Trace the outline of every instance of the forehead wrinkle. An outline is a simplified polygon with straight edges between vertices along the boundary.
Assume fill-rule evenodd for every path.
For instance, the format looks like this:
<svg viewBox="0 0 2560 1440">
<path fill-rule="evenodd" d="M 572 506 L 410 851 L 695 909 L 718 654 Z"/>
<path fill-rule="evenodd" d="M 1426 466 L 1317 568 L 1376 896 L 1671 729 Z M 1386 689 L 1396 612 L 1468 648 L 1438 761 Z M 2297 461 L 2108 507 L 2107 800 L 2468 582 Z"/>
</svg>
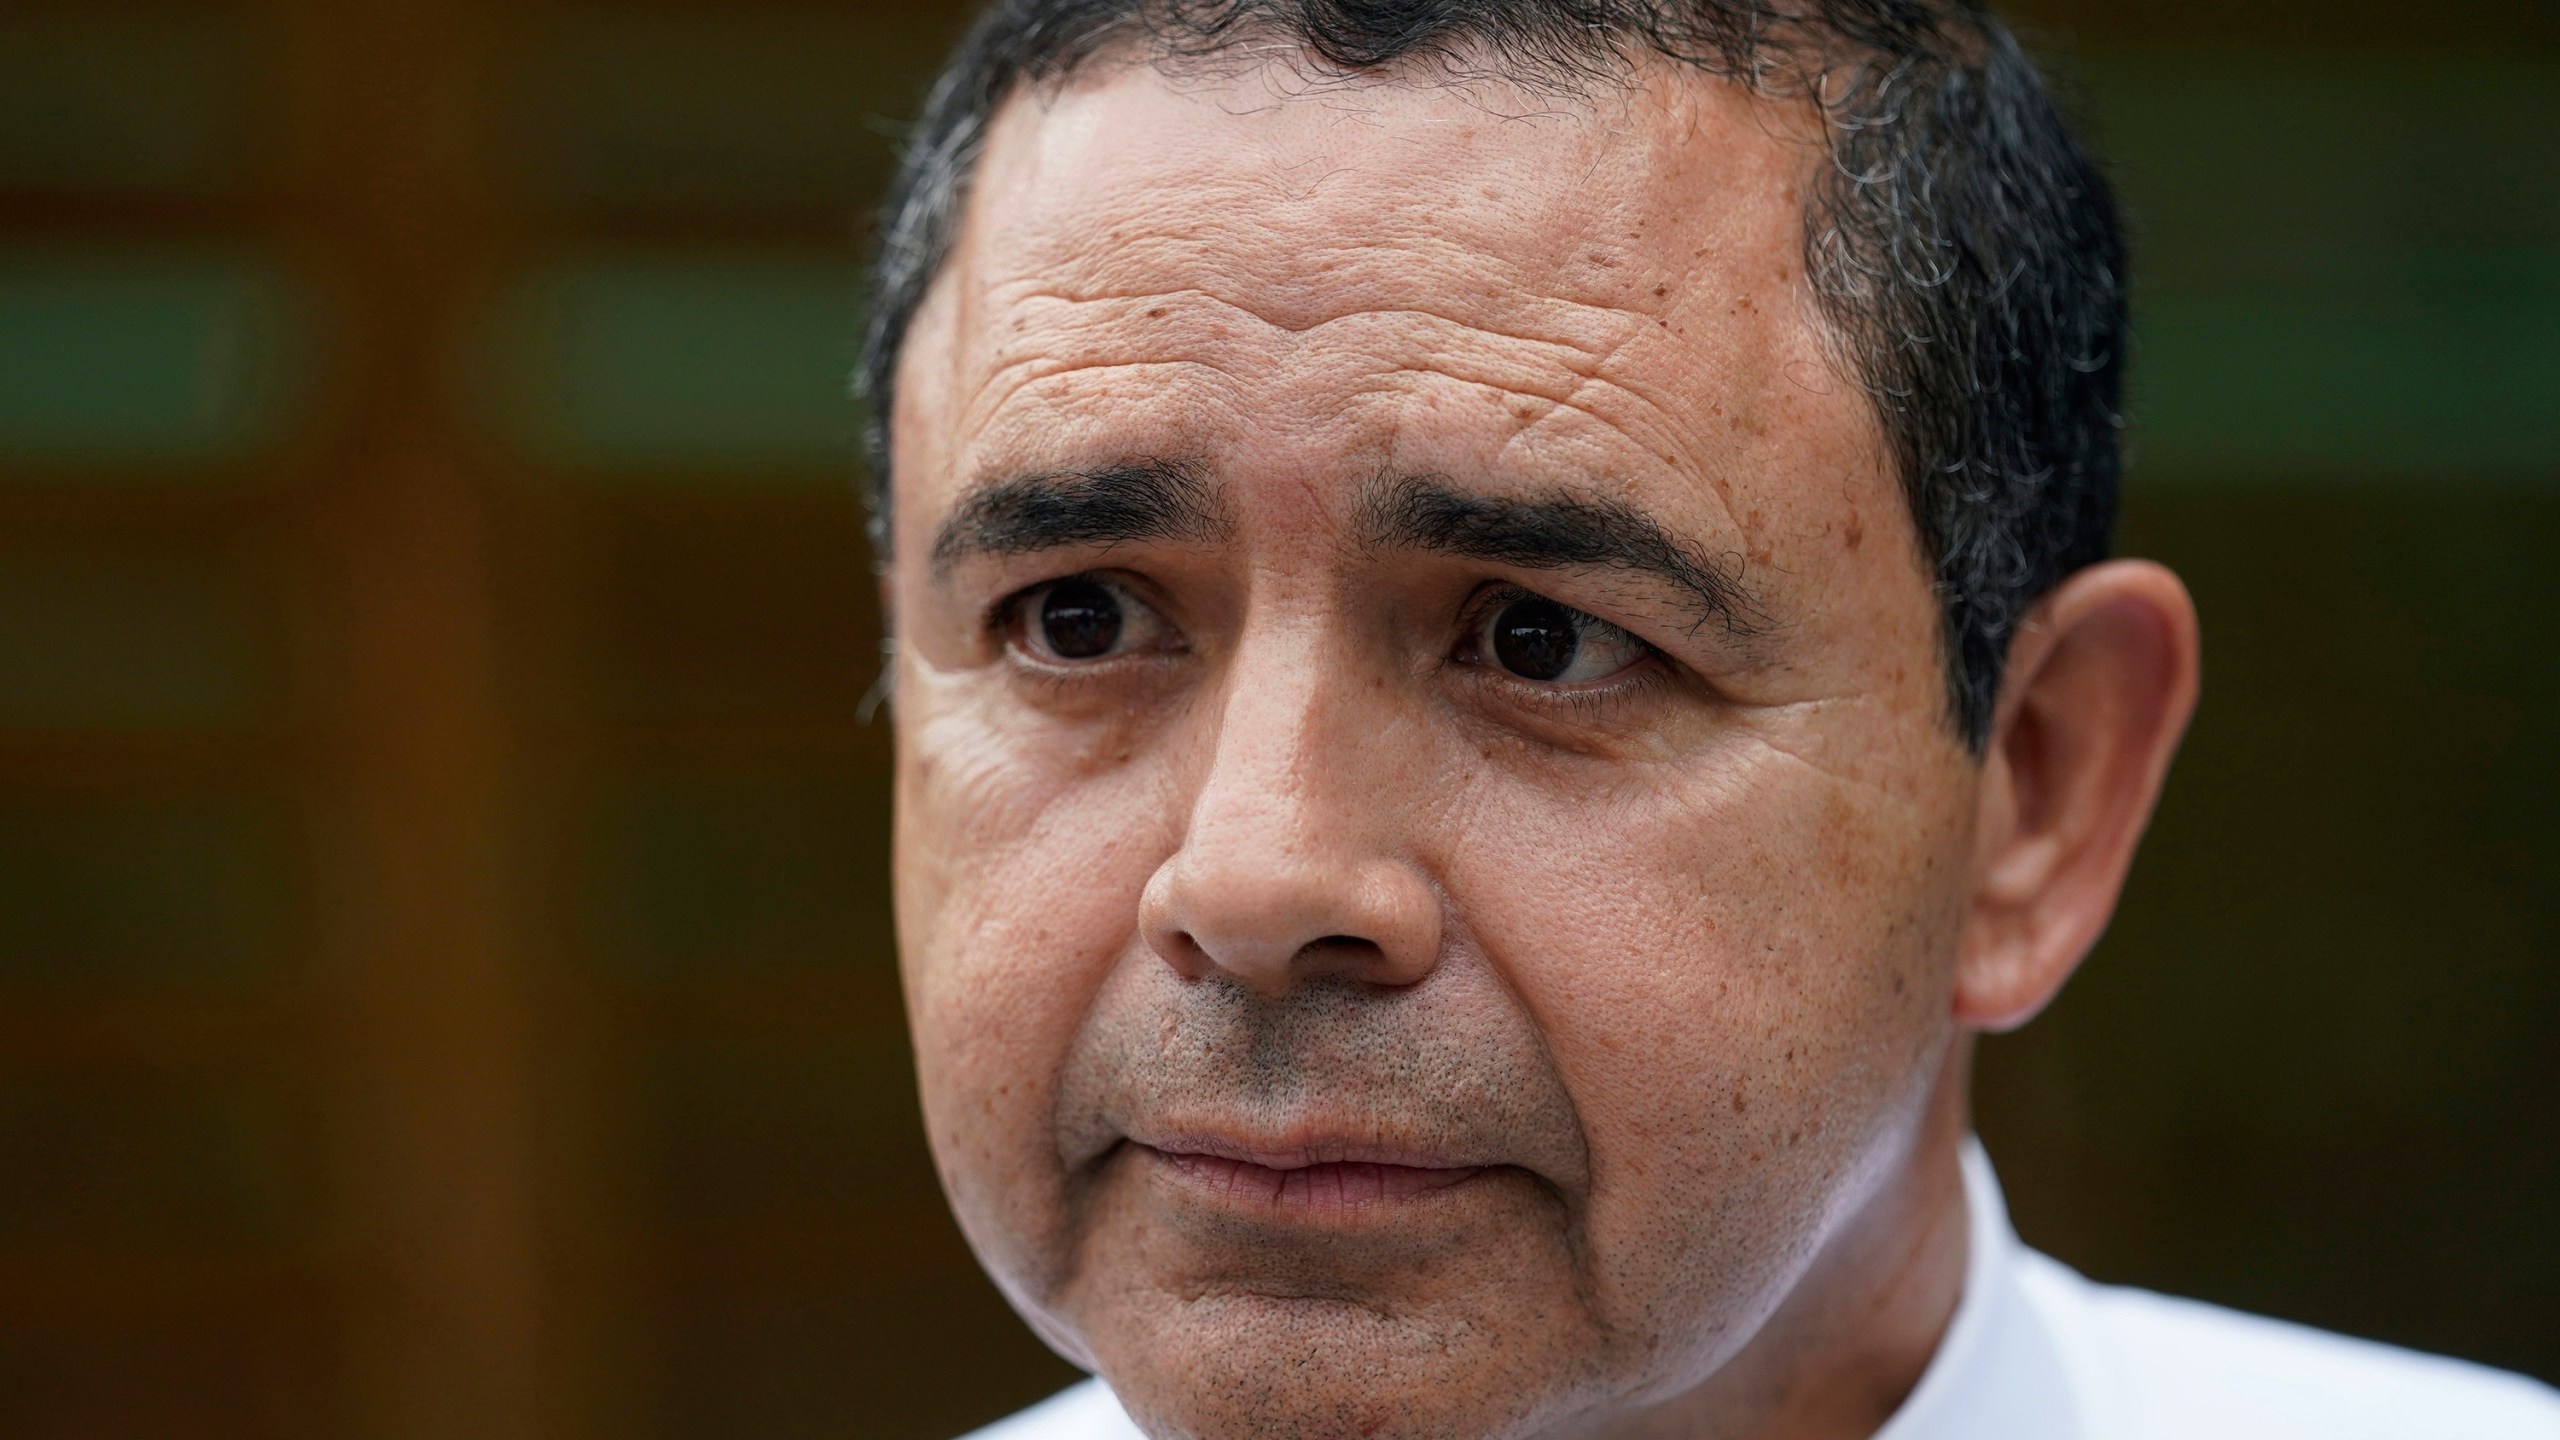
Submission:
<svg viewBox="0 0 2560 1440">
<path fill-rule="evenodd" d="M 1676 473 L 1684 484 L 1703 483 L 1707 491 L 1701 498 L 1712 503 L 1728 530 L 1748 540 L 1754 538 L 1732 499 L 1736 469 L 1732 450 L 1713 451 L 1711 438 L 1680 416 L 1672 401 L 1652 392 L 1629 375 L 1589 377 L 1506 440 L 1501 453 L 1506 456 L 1516 447 L 1536 443 L 1540 432 L 1555 427 L 1561 416 L 1578 416 L 1605 427 L 1640 453 L 1648 466 L 1661 465 Z M 1590 405 L 1585 398 L 1594 388 L 1627 396 L 1635 413 L 1655 422 L 1641 433 L 1630 421 Z"/>
<path fill-rule="evenodd" d="M 1176 270 L 1192 270 L 1203 256 L 1225 269 L 1249 260 L 1263 262 L 1282 278 L 1335 275 L 1345 264 L 1377 254 L 1398 270 L 1418 256 L 1451 256 L 1470 266 L 1498 259 L 1447 225 L 1449 197 L 1418 193 L 1412 175 L 1397 175 L 1393 184 L 1376 184 L 1377 171 L 1314 155 L 1298 162 L 1304 168 L 1324 163 L 1323 183 L 1281 196 L 1238 171 L 1241 165 L 1277 163 L 1272 157 L 1221 153 L 1147 167 L 1096 188 L 1041 204 L 1027 196 L 988 237 L 993 246 L 1029 257 L 1040 272 L 1080 273 L 1102 288 L 1122 288 L 1121 273 L 1169 261 Z M 1361 214 L 1359 228 L 1346 231 L 1341 220 L 1346 207 Z M 1517 259 L 1503 263 L 1506 271 L 1518 271 Z"/>
<path fill-rule="evenodd" d="M 968 401 L 956 409 L 954 421 L 963 447 L 994 429 L 1006 410 L 1020 403 L 1042 403 L 1035 392 L 1063 381 L 1113 372 L 1168 370 L 1194 375 L 1203 370 L 1216 377 L 1230 399 L 1244 388 L 1243 380 L 1210 361 L 1193 358 L 1151 358 L 1066 360 L 1038 354 L 1000 368 L 974 388 Z"/>
<path fill-rule="evenodd" d="M 1686 471 L 1656 444 L 1633 431 L 1629 424 L 1585 403 L 1580 396 L 1592 384 L 1607 385 L 1606 381 L 1589 381 L 1575 387 L 1574 394 L 1561 398 L 1538 395 L 1523 395 L 1545 406 L 1537 415 L 1528 418 L 1506 437 L 1492 459 L 1497 467 L 1510 468 L 1514 452 L 1528 451 L 1531 469 L 1552 469 L 1552 463 L 1540 463 L 1537 452 L 1541 447 L 1561 443 L 1579 443 L 1579 439 L 1564 429 L 1568 417 L 1597 425 L 1643 457 L 1647 465 L 1669 465 L 1684 483 L 1705 470 L 1693 460 Z M 1719 477 L 1711 481 L 1715 500 L 1725 522 L 1731 523 L 1727 484 Z M 1688 451 L 1691 447 L 1674 439 L 1669 442 L 1679 451 Z M 1661 428 L 1669 432 L 1678 429 L 1665 418 Z"/>
<path fill-rule="evenodd" d="M 965 430 L 983 430 L 1024 393 L 1061 378 L 1116 368 L 1180 367 L 1184 384 L 1213 377 L 1220 399 L 1241 406 L 1258 387 L 1291 384 L 1312 368 L 1363 363 L 1366 350 L 1377 373 L 1437 374 L 1556 404 L 1578 405 L 1605 365 L 1648 328 L 1641 313 L 1540 297 L 1539 308 L 1571 323 L 1509 330 L 1420 307 L 1361 309 L 1339 313 L 1298 331 L 1205 288 L 1184 288 L 1086 296 L 1050 288 L 1022 290 L 1007 308 L 1036 310 L 1028 324 L 987 326 L 999 335 L 980 347 L 991 368 L 977 380 L 957 419 Z M 1211 306 L 1217 322 L 1233 318 L 1286 343 L 1277 351 L 1224 331 L 1203 336 L 1197 306 L 1184 313 L 1186 300 Z M 1340 344 L 1322 344 L 1344 329 L 1355 333 Z M 1636 389 L 1619 383 L 1612 388 L 1642 401 Z"/>
<path fill-rule="evenodd" d="M 1574 275 L 1612 291 L 1622 288 L 1623 224 L 1641 230 L 1670 223 L 1702 239 L 1727 230 L 1722 212 L 1666 211 L 1660 190 L 1698 168 L 1697 135 L 1708 111 L 1747 106 L 1769 134 L 1762 101 L 1684 76 L 1646 76 L 1631 89 L 1608 88 L 1612 103 L 1571 105 L 1580 154 L 1559 157 L 1575 178 L 1488 163 L 1509 152 L 1499 132 L 1512 126 L 1475 104 L 1451 115 L 1429 109 L 1432 92 L 1389 87 L 1398 103 L 1420 99 L 1420 113 L 1398 113 L 1391 139 L 1398 147 L 1443 150 L 1429 135 L 1459 126 L 1480 136 L 1421 176 L 1361 160 L 1381 143 L 1363 136 L 1350 148 L 1306 126 L 1248 127 L 1233 144 L 1211 143 L 1229 121 L 1305 110 L 1312 96 L 1286 90 L 1239 114 L 1228 94 L 1249 76 L 1169 90 L 1166 100 L 1210 105 L 1198 127 L 1173 126 L 1170 144 L 1140 144 L 1148 158 L 1042 206 L 1039 177 L 1089 167 L 1108 135 L 1081 116 L 1051 126 L 1059 110 L 1082 111 L 1095 93 L 1125 83 L 1167 85 L 1142 70 L 1116 71 L 1046 99 L 1010 102 L 995 128 L 1027 145 L 991 145 L 989 172 L 1032 183 L 1026 195 L 996 211 L 1010 221 L 985 237 L 1035 262 L 1038 273 L 1086 275 L 1103 292 L 1135 290 L 1123 272 L 1166 260 L 1185 274 L 1268 261 L 1262 280 L 1342 291 L 1361 258 L 1375 254 L 1400 278 L 1421 265 L 1465 277 L 1495 276 L 1494 292 L 1536 292 Z M 1465 219 L 1475 183 L 1498 184 L 1541 217 L 1573 219 L 1516 263 L 1518 226 L 1502 223 L 1477 236 L 1452 232 L 1451 215 Z M 1766 180 L 1767 158 L 1741 152 L 1708 168 Z M 1354 241 L 1344 241 L 1343 203 L 1369 206 Z M 1274 186 L 1271 177 L 1318 167 L 1321 183 Z M 1794 179 L 1811 166 L 1801 155 L 1778 167 Z"/>
<path fill-rule="evenodd" d="M 1671 462 L 1658 448 L 1636 432 L 1627 421 L 1585 403 L 1581 397 L 1592 385 L 1609 386 L 1607 381 L 1578 380 L 1558 393 L 1527 389 L 1498 380 L 1464 376 L 1447 369 L 1406 364 L 1363 389 L 1362 393 L 1403 398 L 1423 389 L 1424 385 L 1389 382 L 1404 377 L 1417 377 L 1425 382 L 1452 381 L 1490 394 L 1513 426 L 1487 462 L 1491 468 L 1505 469 L 1515 448 L 1532 447 L 1531 469 L 1552 471 L 1557 468 L 1552 458 L 1534 455 L 1536 446 L 1565 444 L 1587 446 L 1587 438 L 1557 431 L 1554 427 L 1560 416 L 1585 421 L 1607 433 L 1651 469 Z M 1513 397 L 1539 406 L 1537 415 L 1522 418 L 1502 397 Z M 1620 464 L 1596 468 L 1625 469 Z"/>
<path fill-rule="evenodd" d="M 1348 240 L 1340 205 L 1241 204 L 1233 215 L 1223 213 L 1219 192 L 1239 189 L 1230 175 L 1187 167 L 1132 197 L 1119 188 L 1040 212 L 1026 203 L 1007 226 L 984 237 L 989 259 L 1009 273 L 984 288 L 998 306 L 1041 295 L 1072 301 L 1196 294 L 1238 309 L 1276 330 L 1300 334 L 1348 313 L 1410 309 L 1476 323 L 1422 297 L 1437 291 L 1504 318 L 1542 311 L 1550 338 L 1596 353 L 1616 343 L 1618 328 L 1632 312 L 1615 298 L 1628 293 L 1623 239 L 1595 220 L 1575 227 L 1526 260 L 1503 252 L 1508 234 L 1454 234 L 1443 207 L 1401 204 L 1384 215 L 1363 212 Z M 1178 188 L 1192 200 L 1181 214 L 1169 214 L 1157 191 Z M 1592 311 L 1606 318 L 1597 330 L 1574 322 L 1573 311 Z"/>
<path fill-rule="evenodd" d="M 1277 369 L 1312 363 L 1338 363 L 1358 353 L 1353 345 L 1307 357 L 1305 342 L 1345 328 L 1378 327 L 1387 343 L 1364 342 L 1369 350 L 1404 351 L 1410 359 L 1391 359 L 1380 368 L 1436 372 L 1563 404 L 1592 381 L 1605 381 L 1634 396 L 1640 389 L 1602 373 L 1647 327 L 1642 312 L 1541 298 L 1543 307 L 1612 321 L 1604 335 L 1594 327 L 1507 328 L 1420 305 L 1361 306 L 1296 326 L 1258 313 L 1248 305 L 1196 288 L 1078 296 L 1052 290 L 1026 293 L 1017 302 L 1055 302 L 1074 312 L 1103 311 L 1089 319 L 1014 326 L 1009 334 L 985 347 L 996 352 L 981 390 L 1029 370 L 1042 376 L 1101 363 L 1199 365 L 1236 384 L 1269 379 Z M 1290 342 L 1284 354 L 1269 356 L 1229 332 L 1198 335 L 1199 317 L 1162 302 L 1197 299 Z M 1142 353 L 1151 345 L 1184 353 L 1109 361 L 1069 358 L 1082 345 L 1110 354 Z M 1194 352 L 1221 348 L 1215 359 Z M 1156 307 L 1133 319 L 1141 305 Z M 1144 322 L 1146 333 L 1129 333 Z"/>
<path fill-rule="evenodd" d="M 1665 465 L 1686 479 L 1705 479 L 1727 519 L 1731 520 L 1730 479 L 1722 457 L 1711 455 L 1679 412 L 1686 397 L 1661 386 L 1647 384 L 1627 367 L 1609 364 L 1620 351 L 1614 350 L 1596 364 L 1553 371 L 1457 363 L 1466 357 L 1443 353 L 1399 365 L 1393 373 L 1449 381 L 1536 403 L 1541 411 L 1517 425 L 1495 457 L 1498 462 L 1519 446 L 1540 444 L 1539 431 L 1553 429 L 1564 416 L 1595 424 L 1633 452 L 1647 469 Z M 1595 403 L 1595 397 L 1623 397 L 1620 404 Z M 1629 342 L 1642 337 L 1641 329 L 1629 332 Z M 1404 394 L 1417 387 L 1404 385 L 1392 388 Z"/>
<path fill-rule="evenodd" d="M 1595 358 L 1571 344 L 1497 330 L 1422 311 L 1365 311 L 1326 322 L 1327 326 L 1426 318 L 1433 328 L 1422 336 L 1390 332 L 1391 347 L 1425 352 L 1385 363 L 1354 393 L 1410 395 L 1417 387 L 1393 382 L 1399 376 L 1447 380 L 1537 402 L 1546 409 L 1529 428 L 1550 423 L 1558 413 L 1576 415 L 1606 429 L 1651 461 L 1680 462 L 1711 481 L 1722 498 L 1730 483 L 1677 414 L 1661 386 L 1647 383 L 1640 373 L 1609 363 L 1644 332 L 1630 323 L 1620 343 Z M 989 374 L 967 406 L 963 423 L 974 429 L 987 429 L 1006 406 L 1049 382 L 1098 372 L 1173 368 L 1190 381 L 1213 376 L 1224 400 L 1238 404 L 1257 383 L 1274 380 L 1269 364 L 1248 376 L 1240 366 L 1196 355 L 1094 359 L 1063 358 L 1052 347 L 1034 346 Z M 1284 366 L 1342 362 L 1343 355 L 1282 360 Z M 1593 396 L 1624 396 L 1624 405 L 1594 404 Z M 1481 338 L 1490 344 L 1450 344 L 1452 339 Z M 1525 437 L 1525 430 L 1505 440 L 1506 447 Z M 1157 296 L 1127 297 L 1135 303 Z"/>
<path fill-rule="evenodd" d="M 1056 275 L 1031 276 L 987 287 L 987 298 L 1003 311 L 1052 306 L 1100 313 L 1068 322 L 1068 328 L 1100 328 L 1126 322 L 1142 306 L 1162 308 L 1167 315 L 1143 313 L 1138 318 L 1169 321 L 1166 330 L 1198 323 L 1198 314 L 1184 314 L 1179 302 L 1198 301 L 1278 336 L 1305 337 L 1363 319 L 1415 319 L 1578 355 L 1583 369 L 1605 363 L 1659 317 L 1640 309 L 1542 294 L 1531 288 L 1478 287 L 1507 302 L 1504 315 L 1469 317 L 1457 307 L 1428 303 L 1411 277 L 1437 278 L 1432 267 L 1408 258 L 1395 272 L 1404 280 L 1398 295 L 1367 294 L 1328 275 L 1321 284 L 1275 281 L 1269 276 L 1233 276 L 1235 286 L 1214 288 L 1192 272 L 1180 272 L 1180 283 L 1081 288 L 1063 284 Z M 1259 289 L 1342 296 L 1338 309 L 1293 316 L 1230 292 Z M 1026 328 L 1018 316 L 1014 334 Z"/>
</svg>

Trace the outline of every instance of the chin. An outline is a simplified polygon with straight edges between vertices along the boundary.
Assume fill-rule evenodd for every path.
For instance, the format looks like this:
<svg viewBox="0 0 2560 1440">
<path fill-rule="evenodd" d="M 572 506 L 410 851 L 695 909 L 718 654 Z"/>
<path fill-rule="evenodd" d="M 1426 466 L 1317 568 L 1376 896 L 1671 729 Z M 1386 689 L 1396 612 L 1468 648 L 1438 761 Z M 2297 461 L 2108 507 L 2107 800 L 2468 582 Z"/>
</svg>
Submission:
<svg viewBox="0 0 2560 1440">
<path fill-rule="evenodd" d="M 1582 1387 L 1520 1324 L 1532 1316 L 1514 1313 L 1499 1320 L 1436 1309 L 1406 1315 L 1379 1301 L 1238 1294 L 1162 1300 L 1087 1335 L 1103 1375 L 1139 1426 L 1160 1440 L 1462 1440 L 1520 1437 L 1542 1432 Z"/>
</svg>

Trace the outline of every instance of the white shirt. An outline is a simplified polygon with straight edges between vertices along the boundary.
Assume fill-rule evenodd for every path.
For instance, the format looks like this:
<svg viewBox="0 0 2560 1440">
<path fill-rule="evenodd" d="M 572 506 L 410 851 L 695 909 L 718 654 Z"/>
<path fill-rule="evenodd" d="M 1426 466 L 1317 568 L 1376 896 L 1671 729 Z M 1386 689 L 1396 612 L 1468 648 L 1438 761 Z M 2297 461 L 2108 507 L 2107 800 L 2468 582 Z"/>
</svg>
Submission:
<svg viewBox="0 0 2560 1440">
<path fill-rule="evenodd" d="M 2000 1187 L 1976 1143 L 1963 1157 L 1971 1240 L 1964 1293 L 1940 1346 L 1911 1395 L 1873 1440 L 2560 1440 L 2560 1393 L 2524 1377 L 2129 1288 L 2099 1285 L 2021 1244 L 2010 1225 Z M 1144 1440 L 1100 1381 L 1090 1381 L 971 1436 L 971 1440 Z"/>
</svg>

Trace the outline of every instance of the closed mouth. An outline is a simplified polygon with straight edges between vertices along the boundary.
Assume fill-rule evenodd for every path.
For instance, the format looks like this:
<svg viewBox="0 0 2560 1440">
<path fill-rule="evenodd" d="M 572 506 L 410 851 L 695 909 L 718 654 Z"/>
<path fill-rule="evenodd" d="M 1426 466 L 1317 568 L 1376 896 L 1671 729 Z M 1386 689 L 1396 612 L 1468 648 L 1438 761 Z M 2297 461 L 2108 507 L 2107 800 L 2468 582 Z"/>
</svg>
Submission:
<svg viewBox="0 0 2560 1440">
<path fill-rule="evenodd" d="M 1504 1167 L 1414 1162 L 1406 1158 L 1369 1158 L 1356 1154 L 1324 1159 L 1325 1147 L 1300 1147 L 1292 1151 L 1249 1153 L 1248 1147 L 1192 1140 L 1136 1147 L 1154 1160 L 1163 1176 L 1188 1192 L 1224 1206 L 1312 1219 L 1347 1218 L 1391 1210 L 1427 1199 Z"/>
</svg>

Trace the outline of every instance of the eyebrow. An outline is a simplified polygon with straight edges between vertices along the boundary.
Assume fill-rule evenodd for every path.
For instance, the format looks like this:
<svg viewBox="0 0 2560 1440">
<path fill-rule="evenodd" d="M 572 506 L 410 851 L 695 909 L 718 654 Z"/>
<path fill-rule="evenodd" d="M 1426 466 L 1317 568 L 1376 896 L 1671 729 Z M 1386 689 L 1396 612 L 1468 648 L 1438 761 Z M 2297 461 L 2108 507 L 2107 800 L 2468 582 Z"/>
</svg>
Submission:
<svg viewBox="0 0 2560 1440">
<path fill-rule="evenodd" d="M 1105 546 L 1161 539 L 1214 540 L 1227 532 L 1228 520 L 1218 498 L 1192 462 L 1149 458 L 1088 470 L 1061 470 L 1007 478 L 970 491 L 938 529 L 930 556 L 937 575 L 971 557 L 1022 554 L 1055 548 Z"/>
<path fill-rule="evenodd" d="M 1425 551 L 1531 570 L 1597 568 L 1629 572 L 1661 581 L 1680 591 L 1695 615 L 1696 628 L 1719 622 L 1729 635 L 1745 637 L 1767 634 L 1775 622 L 1743 581 L 1744 559 L 1736 552 L 1720 563 L 1704 556 L 1643 511 L 1623 501 L 1560 490 L 1524 497 L 1476 494 L 1458 490 L 1437 476 L 1390 477 L 1374 484 L 1368 503 L 1368 539 L 1381 548 Z"/>
</svg>

